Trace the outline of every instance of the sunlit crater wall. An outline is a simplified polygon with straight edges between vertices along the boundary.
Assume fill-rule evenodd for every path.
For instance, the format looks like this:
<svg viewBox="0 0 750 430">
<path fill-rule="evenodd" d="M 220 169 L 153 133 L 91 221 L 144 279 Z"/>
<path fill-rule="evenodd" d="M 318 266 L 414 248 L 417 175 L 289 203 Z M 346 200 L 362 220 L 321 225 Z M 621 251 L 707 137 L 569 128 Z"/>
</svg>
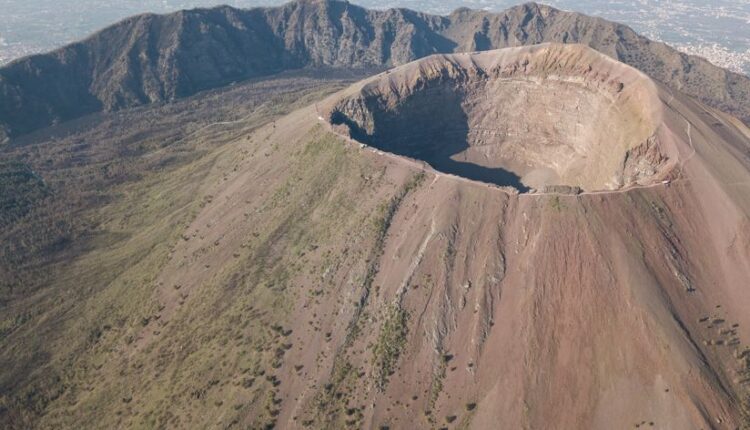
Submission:
<svg viewBox="0 0 750 430">
<path fill-rule="evenodd" d="M 438 170 L 523 191 L 557 185 L 580 187 L 583 191 L 612 190 L 653 180 L 668 163 L 660 151 L 657 135 L 661 109 L 654 84 L 637 71 L 578 45 L 540 45 L 532 48 L 518 48 L 482 53 L 431 57 L 376 77 L 337 102 L 331 110 L 330 119 L 333 124 L 346 127 L 351 137 L 386 151 L 426 161 Z"/>
</svg>

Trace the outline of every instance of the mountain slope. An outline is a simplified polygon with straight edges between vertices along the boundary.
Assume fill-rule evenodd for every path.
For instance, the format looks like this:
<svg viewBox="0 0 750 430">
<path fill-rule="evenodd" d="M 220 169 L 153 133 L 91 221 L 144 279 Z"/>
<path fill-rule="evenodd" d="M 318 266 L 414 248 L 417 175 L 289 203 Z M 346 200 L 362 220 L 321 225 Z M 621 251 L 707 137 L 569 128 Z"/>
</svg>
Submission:
<svg viewBox="0 0 750 430">
<path fill-rule="evenodd" d="M 299 0 L 277 8 L 242 10 L 224 7 L 183 11 L 167 15 L 143 15 L 127 19 L 84 40 L 56 51 L 19 60 L 0 69 L 0 140 L 91 113 L 173 100 L 236 81 L 301 67 L 380 68 L 402 64 L 430 54 L 484 50 L 546 42 L 583 43 L 645 72 L 655 79 L 744 120 L 750 122 L 750 81 L 747 77 L 718 68 L 702 59 L 682 54 L 663 44 L 649 41 L 625 26 L 600 19 L 530 3 L 497 13 L 461 9 L 444 18 L 401 9 L 372 11 L 344 2 L 333 0 Z"/>
<path fill-rule="evenodd" d="M 85 245 L 69 263 L 39 265 L 32 275 L 56 271 L 33 295 L 12 297 L 6 303 L 0 336 L 0 423 L 9 428 L 498 428 L 744 428 L 750 411 L 750 314 L 750 199 L 746 190 L 750 180 L 750 131 L 738 120 L 649 80 L 645 75 L 581 46 L 551 44 L 486 53 L 433 56 L 357 83 L 322 100 L 314 83 L 291 98 L 308 94 L 316 103 L 279 117 L 253 106 L 246 122 L 206 129 L 164 146 L 161 136 L 123 138 L 133 160 L 150 162 L 130 178 L 107 187 L 95 211 L 78 216 L 91 224 L 88 235 L 72 242 Z M 591 182 L 582 193 L 561 186 L 536 193 L 474 181 L 429 166 L 430 159 L 398 157 L 376 139 L 391 111 L 427 113 L 453 96 L 467 116 L 445 116 L 445 122 L 467 121 L 471 128 L 454 158 L 483 167 L 473 151 L 492 156 L 494 146 L 529 161 L 550 153 L 520 151 L 503 115 L 488 129 L 493 110 L 473 111 L 477 94 L 485 94 L 505 110 L 548 108 L 549 117 L 533 116 L 578 166 L 578 150 L 597 169 L 596 150 L 645 173 L 632 183 Z M 652 146 L 595 135 L 585 148 L 558 123 L 576 104 L 582 113 L 571 129 L 642 132 Z M 350 138 L 351 128 L 328 122 L 337 110 L 353 121 L 373 117 L 372 148 Z M 50 140 L 44 146 L 74 156 L 112 128 L 95 126 L 92 137 L 73 135 L 63 143 Z M 604 100 L 616 114 L 592 126 L 585 109 Z M 589 180 L 577 170 L 560 169 L 561 178 Z M 41 147 L 29 162 L 43 167 L 47 158 Z M 379 92 L 390 95 L 377 105 L 364 96 Z M 536 88 L 567 97 L 530 97 Z M 59 177 L 90 177 L 61 169 Z M 157 110 L 147 110 L 144 121 L 160 118 Z M 364 103 L 370 110 L 343 110 Z"/>
<path fill-rule="evenodd" d="M 236 163 L 236 152 L 226 143 L 232 143 L 291 110 L 306 105 L 341 86 L 340 80 L 295 75 L 248 83 L 165 106 L 131 110 L 52 128 L 48 133 L 28 137 L 17 147 L 3 148 L 0 158 L 14 162 L 0 164 L 0 176 L 6 189 L 12 191 L 3 202 L 0 234 L 0 360 L 5 371 L 0 373 L 0 428 L 39 428 L 39 416 L 54 409 L 48 406 L 68 394 L 78 395 L 99 353 L 95 351 L 111 328 L 119 330 L 133 322 L 139 326 L 150 311 L 151 283 L 143 281 L 162 264 L 169 243 L 180 241 L 183 227 L 210 198 L 202 185 L 220 182 Z M 96 413 L 87 427 L 106 426 L 109 422 L 96 424 Z"/>
</svg>

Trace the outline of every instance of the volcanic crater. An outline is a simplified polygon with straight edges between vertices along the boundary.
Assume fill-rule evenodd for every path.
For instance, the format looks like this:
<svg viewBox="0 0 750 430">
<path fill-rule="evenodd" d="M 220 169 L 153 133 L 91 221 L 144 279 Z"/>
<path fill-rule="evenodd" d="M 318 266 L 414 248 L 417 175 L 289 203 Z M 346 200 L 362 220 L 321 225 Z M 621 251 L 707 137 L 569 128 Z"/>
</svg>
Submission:
<svg viewBox="0 0 750 430">
<path fill-rule="evenodd" d="M 374 148 L 425 162 L 438 171 L 517 190 L 521 192 L 567 189 L 582 191 L 606 191 L 653 183 L 666 175 L 671 165 L 660 144 L 659 134 L 661 106 L 656 85 L 640 72 L 581 45 L 543 44 L 535 46 L 476 53 L 432 56 L 381 74 L 352 87 L 328 107 L 328 119 L 335 130 Z"/>
</svg>

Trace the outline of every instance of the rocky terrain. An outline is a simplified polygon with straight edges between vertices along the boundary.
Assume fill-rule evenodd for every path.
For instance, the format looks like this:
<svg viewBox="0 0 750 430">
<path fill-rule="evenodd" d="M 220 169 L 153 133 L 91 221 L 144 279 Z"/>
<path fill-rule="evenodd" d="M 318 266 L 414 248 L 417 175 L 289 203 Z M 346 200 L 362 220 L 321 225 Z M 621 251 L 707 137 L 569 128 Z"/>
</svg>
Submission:
<svg viewBox="0 0 750 430">
<path fill-rule="evenodd" d="M 80 118 L 13 139 L 1 152 L 0 197 L 0 425 L 4 428 L 388 428 L 596 428 L 744 429 L 750 426 L 750 193 L 750 131 L 741 121 L 582 44 L 543 44 L 487 52 L 430 56 L 365 79 L 307 71 L 257 79 L 180 100 Z"/>
<path fill-rule="evenodd" d="M 475 54 L 440 55 L 396 69 L 365 82 L 357 93 L 340 101 L 325 113 L 335 125 L 343 126 L 348 136 L 383 150 L 425 161 L 437 169 L 468 178 L 515 188 L 521 191 L 558 185 L 578 188 L 585 191 L 612 190 L 662 181 L 669 176 L 669 138 L 659 130 L 659 101 L 654 83 L 642 73 L 579 45 L 542 45 L 530 49 L 518 48 Z"/>
<path fill-rule="evenodd" d="M 530 3 L 499 14 L 462 10 L 442 18 L 405 10 L 370 11 L 339 1 L 298 1 L 282 7 L 244 11 L 226 8 L 134 17 L 60 51 L 18 61 L 0 70 L 0 120 L 5 126 L 6 144 L 0 147 L 0 429 L 122 428 L 395 429 L 591 428 L 750 429 L 750 139 L 747 79 L 638 36 L 623 26 Z"/>
<path fill-rule="evenodd" d="M 746 122 L 750 121 L 750 80 L 745 76 L 721 69 L 700 58 L 683 54 L 661 43 L 652 42 L 622 25 L 533 3 L 517 6 L 499 14 L 461 9 L 448 16 L 434 16 L 403 9 L 372 11 L 338 0 L 299 0 L 280 7 L 243 10 L 224 7 L 183 11 L 167 15 L 143 15 L 127 19 L 84 40 L 50 53 L 18 60 L 0 69 L 0 142 L 57 123 L 93 113 L 174 100 L 208 89 L 285 70 L 325 66 L 341 68 L 383 68 L 401 64 L 435 53 L 467 52 L 549 42 L 586 44 L 607 55 L 641 70 L 656 80 L 699 99 L 708 105 L 733 114 Z"/>
</svg>

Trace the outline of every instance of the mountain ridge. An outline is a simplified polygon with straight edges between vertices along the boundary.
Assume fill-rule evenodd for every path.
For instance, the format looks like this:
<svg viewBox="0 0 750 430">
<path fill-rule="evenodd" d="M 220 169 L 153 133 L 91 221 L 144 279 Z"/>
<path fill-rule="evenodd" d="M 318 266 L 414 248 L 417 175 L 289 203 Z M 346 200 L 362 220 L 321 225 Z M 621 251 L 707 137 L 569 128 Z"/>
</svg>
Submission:
<svg viewBox="0 0 750 430">
<path fill-rule="evenodd" d="M 54 51 L 17 60 L 0 69 L 0 142 L 54 124 L 101 111 L 107 112 L 152 103 L 170 102 L 205 90 L 224 86 L 237 81 L 271 75 L 286 70 L 314 67 L 381 69 L 402 64 L 436 53 L 468 52 L 547 42 L 582 43 L 639 69 L 658 81 L 738 117 L 746 123 L 750 120 L 750 78 L 719 68 L 700 58 L 681 53 L 661 43 L 648 40 L 624 25 L 535 3 L 526 3 L 498 13 L 460 9 L 446 16 L 435 16 L 406 9 L 370 10 L 339 0 L 298 0 L 273 8 L 236 9 L 228 6 L 205 9 L 184 10 L 165 15 L 145 14 L 125 19 L 82 40 Z"/>
</svg>

